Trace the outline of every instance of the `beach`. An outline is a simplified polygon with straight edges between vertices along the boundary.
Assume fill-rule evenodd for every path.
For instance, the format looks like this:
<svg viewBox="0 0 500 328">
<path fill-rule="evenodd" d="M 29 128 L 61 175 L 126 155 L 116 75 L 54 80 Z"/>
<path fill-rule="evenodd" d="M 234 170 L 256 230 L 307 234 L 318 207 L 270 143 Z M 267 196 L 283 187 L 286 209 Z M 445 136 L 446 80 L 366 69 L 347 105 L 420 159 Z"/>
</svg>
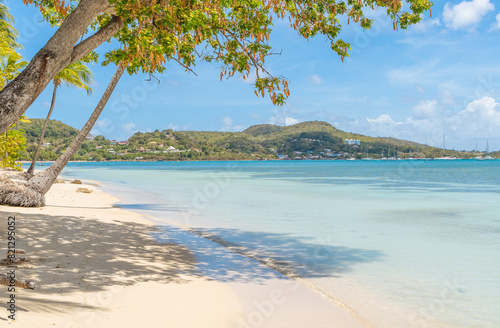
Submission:
<svg viewBox="0 0 500 328">
<path fill-rule="evenodd" d="M 46 196 L 47 205 L 42 208 L 17 208 L 1 206 L 2 234 L 6 233 L 5 222 L 8 216 L 15 216 L 17 241 L 16 248 L 24 249 L 34 262 L 17 266 L 16 278 L 33 280 L 37 285 L 35 290 L 15 289 L 16 323 L 7 320 L 7 309 L 0 316 L 2 326 L 10 324 L 20 327 L 190 327 L 298 327 L 339 327 L 352 328 L 365 327 L 350 310 L 334 304 L 318 292 L 254 260 L 236 253 L 221 245 L 175 226 L 159 229 L 151 221 L 140 214 L 125 210 L 115 205 L 119 199 L 102 191 L 96 184 L 72 184 L 68 180 L 54 185 Z M 10 293 L 5 286 L 0 289 L 1 307 L 6 308 Z M 3 238 L 0 253 L 6 252 L 8 242 Z M 91 193 L 76 192 L 78 188 L 87 188 Z"/>
</svg>

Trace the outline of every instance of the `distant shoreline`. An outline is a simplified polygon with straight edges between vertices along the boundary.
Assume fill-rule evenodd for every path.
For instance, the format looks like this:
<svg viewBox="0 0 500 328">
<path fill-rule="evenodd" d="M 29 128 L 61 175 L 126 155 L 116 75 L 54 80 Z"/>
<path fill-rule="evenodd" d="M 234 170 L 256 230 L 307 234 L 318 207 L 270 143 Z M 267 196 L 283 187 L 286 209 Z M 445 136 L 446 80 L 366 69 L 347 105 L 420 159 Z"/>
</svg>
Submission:
<svg viewBox="0 0 500 328">
<path fill-rule="evenodd" d="M 342 161 L 349 162 L 353 161 L 360 162 L 374 161 L 381 162 L 415 161 L 493 161 L 500 160 L 499 158 L 484 159 L 468 158 L 469 159 L 461 158 L 419 158 L 417 159 L 299 159 L 267 159 L 263 160 L 251 159 L 218 159 L 196 160 L 187 159 L 171 160 L 117 160 L 95 161 L 69 161 L 69 163 L 100 163 L 123 162 L 151 163 L 164 162 L 223 162 L 227 161 L 236 162 L 271 162 L 294 161 L 300 162 L 307 161 L 321 161 L 325 162 L 336 161 Z M 51 164 L 55 161 L 38 161 L 36 165 L 43 164 Z M 19 161 L 17 162 L 24 165 L 32 163 L 29 161 Z"/>
</svg>

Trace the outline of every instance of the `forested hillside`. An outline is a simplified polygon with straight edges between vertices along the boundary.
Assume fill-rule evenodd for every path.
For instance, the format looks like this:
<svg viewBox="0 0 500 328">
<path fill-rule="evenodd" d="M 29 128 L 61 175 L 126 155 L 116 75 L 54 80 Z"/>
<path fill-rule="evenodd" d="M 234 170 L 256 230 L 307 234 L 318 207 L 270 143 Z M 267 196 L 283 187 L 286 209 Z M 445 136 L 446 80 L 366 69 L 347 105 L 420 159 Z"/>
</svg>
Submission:
<svg viewBox="0 0 500 328">
<path fill-rule="evenodd" d="M 108 140 L 101 136 L 89 136 L 73 159 L 78 160 L 222 160 L 265 159 L 289 158 L 298 159 L 379 158 L 386 157 L 417 158 L 442 156 L 442 150 L 413 142 L 391 138 L 377 138 L 344 132 L 325 122 L 314 121 L 301 123 L 286 127 L 265 124 L 250 127 L 242 132 L 188 131 L 174 131 L 170 129 L 146 133 L 138 132 L 126 140 Z M 55 160 L 64 150 L 79 131 L 58 121 L 50 121 L 46 134 L 44 147 L 40 154 L 40 160 Z M 23 129 L 28 140 L 27 150 L 23 159 L 29 160 L 35 148 L 42 129 L 43 119 L 32 119 L 30 123 L 20 123 L 18 128 Z M 462 157 L 473 157 L 471 153 L 457 153 L 453 156 Z"/>
</svg>

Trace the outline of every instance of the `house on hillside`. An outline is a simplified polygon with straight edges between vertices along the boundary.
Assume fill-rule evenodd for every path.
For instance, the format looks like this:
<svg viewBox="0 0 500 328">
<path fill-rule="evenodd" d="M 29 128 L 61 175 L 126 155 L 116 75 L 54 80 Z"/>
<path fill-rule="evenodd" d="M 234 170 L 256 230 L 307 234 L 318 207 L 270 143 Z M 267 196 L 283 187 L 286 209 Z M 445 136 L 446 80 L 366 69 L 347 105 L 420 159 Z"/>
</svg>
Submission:
<svg viewBox="0 0 500 328">
<path fill-rule="evenodd" d="M 95 137 L 91 134 L 88 134 L 86 138 L 86 140 L 93 141 Z"/>
<path fill-rule="evenodd" d="M 112 142 L 111 140 L 111 145 L 115 145 L 118 144 L 118 141 L 114 140 Z"/>
<path fill-rule="evenodd" d="M 120 144 L 118 145 L 129 145 L 129 141 L 122 141 L 118 143 Z"/>
<path fill-rule="evenodd" d="M 41 145 L 45 148 L 52 146 L 51 145 L 51 143 L 47 142 L 45 142 Z"/>
<path fill-rule="evenodd" d="M 347 145 L 358 145 L 359 147 L 360 143 L 360 140 L 356 139 L 345 139 L 345 142 L 343 142 Z"/>
</svg>

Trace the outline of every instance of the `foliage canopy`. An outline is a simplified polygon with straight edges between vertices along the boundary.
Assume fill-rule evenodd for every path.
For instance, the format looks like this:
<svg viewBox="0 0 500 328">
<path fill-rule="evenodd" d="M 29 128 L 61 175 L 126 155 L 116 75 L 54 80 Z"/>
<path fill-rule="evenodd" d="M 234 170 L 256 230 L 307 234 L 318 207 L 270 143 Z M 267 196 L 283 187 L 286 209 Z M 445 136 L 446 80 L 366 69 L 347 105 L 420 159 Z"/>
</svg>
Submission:
<svg viewBox="0 0 500 328">
<path fill-rule="evenodd" d="M 341 23 L 341 19 L 347 19 L 347 24 L 354 23 L 368 30 L 374 21 L 365 14 L 376 7 L 385 7 L 388 16 L 393 18 L 393 29 L 404 29 L 420 20 L 423 13 L 431 8 L 432 4 L 429 0 L 348 0 L 344 1 L 328 0 L 207 0 L 203 1 L 187 0 L 108 0 L 114 9 L 97 16 L 87 32 L 93 29 L 99 30 L 118 17 L 124 23 L 123 27 L 115 36 L 121 46 L 105 54 L 104 64 L 114 63 L 126 66 L 130 74 L 141 72 L 147 73 L 164 72 L 167 62 L 175 61 L 188 71 L 192 70 L 198 60 L 221 63 L 221 78 L 229 78 L 238 73 L 246 80 L 252 72 L 256 72 L 255 93 L 263 98 L 267 92 L 274 104 L 282 105 L 290 93 L 287 80 L 281 76 L 273 76 L 265 66 L 266 58 L 274 53 L 268 41 L 273 27 L 273 21 L 277 19 L 288 20 L 291 27 L 301 36 L 307 39 L 321 35 L 328 39 L 332 48 L 343 60 L 347 55 L 351 45 L 338 37 L 343 27 Z M 67 2 L 60 0 L 22 0 L 39 7 L 45 19 L 54 25 L 58 25 L 85 0 Z"/>
</svg>

